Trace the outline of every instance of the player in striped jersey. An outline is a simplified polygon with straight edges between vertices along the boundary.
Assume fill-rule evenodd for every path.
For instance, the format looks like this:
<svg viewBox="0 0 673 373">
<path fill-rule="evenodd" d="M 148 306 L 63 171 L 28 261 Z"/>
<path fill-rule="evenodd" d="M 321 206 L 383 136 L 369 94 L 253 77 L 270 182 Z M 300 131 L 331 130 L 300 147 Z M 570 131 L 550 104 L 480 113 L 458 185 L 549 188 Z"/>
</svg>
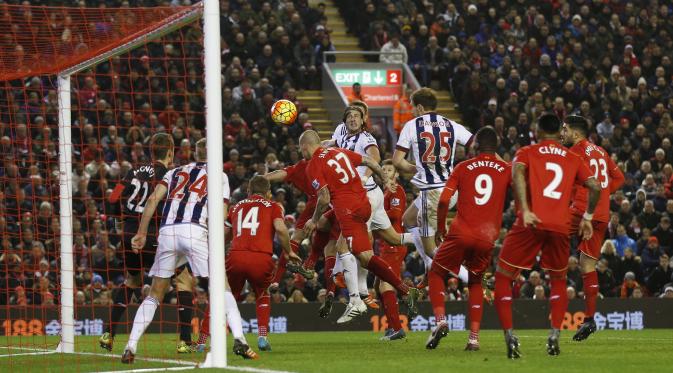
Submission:
<svg viewBox="0 0 673 373">
<path fill-rule="evenodd" d="M 151 322 L 161 299 L 163 299 L 170 286 L 170 279 L 178 266 L 188 262 L 202 289 L 208 289 L 208 249 L 207 206 L 206 139 L 196 142 L 195 153 L 196 162 L 173 169 L 167 173 L 149 198 L 142 215 L 138 232 L 132 240 L 133 249 L 139 252 L 145 246 L 149 224 L 160 201 L 168 195 L 163 210 L 158 240 L 158 247 L 155 259 L 149 274 L 153 277 L 150 293 L 139 307 L 135 316 L 132 330 L 122 358 L 122 363 L 130 364 L 134 362 L 138 342 Z M 232 293 L 229 289 L 225 294 L 227 319 L 235 339 L 233 352 L 246 358 L 256 358 L 256 354 L 248 346 L 242 331 L 242 325 L 239 311 Z M 226 216 L 229 193 L 228 177 L 223 173 L 224 212 Z"/>
<path fill-rule="evenodd" d="M 367 113 L 363 108 L 367 106 L 363 102 L 362 105 L 351 105 L 345 109 L 343 117 L 343 126 L 345 132 L 337 128 L 332 138 L 333 144 L 338 147 L 350 150 L 358 154 L 369 157 L 378 163 L 381 159 L 378 145 L 375 138 L 365 130 Z M 380 187 L 375 183 L 372 170 L 365 166 L 358 166 L 357 171 L 363 182 L 371 207 L 371 216 L 368 222 L 368 229 L 370 233 L 373 231 L 388 244 L 395 246 L 414 243 L 411 235 L 398 233 L 393 227 L 384 207 L 384 194 Z M 358 268 L 358 274 L 359 294 L 371 308 L 378 308 L 373 298 L 369 296 L 367 281 L 368 272 L 363 268 Z M 337 270 L 342 266 L 337 262 Z"/>
<path fill-rule="evenodd" d="M 436 247 L 434 237 L 437 224 L 437 207 L 442 189 L 454 166 L 456 148 L 459 144 L 468 147 L 472 137 L 471 133 L 463 126 L 436 113 L 437 101 L 436 93 L 429 88 L 421 88 L 412 94 L 411 101 L 416 117 L 405 124 L 397 143 L 393 158 L 393 163 L 400 172 L 413 174 L 412 183 L 421 190 L 413 205 L 408 207 L 404 215 L 404 224 L 414 237 L 414 242 L 428 269 L 430 268 Z M 416 164 L 409 163 L 405 158 L 411 150 Z M 456 195 L 450 206 L 455 205 Z"/>
<path fill-rule="evenodd" d="M 149 196 L 156 184 L 160 182 L 168 171 L 167 167 L 173 162 L 174 144 L 172 137 L 165 133 L 158 133 L 152 137 L 150 145 L 153 163 L 141 165 L 128 172 L 123 181 L 117 185 L 109 199 L 110 203 L 117 203 L 121 202 L 123 211 L 122 220 L 122 246 L 124 261 L 124 267 L 127 271 L 125 283 L 113 291 L 112 299 L 113 303 L 110 314 L 110 321 L 98 341 L 101 348 L 112 351 L 116 328 L 134 294 L 137 299 L 141 299 L 140 291 L 143 283 L 142 277 L 145 270 L 150 268 L 154 260 L 157 244 L 156 236 L 159 228 L 161 215 L 157 214 L 153 218 L 149 226 L 147 249 L 138 253 L 132 249 L 131 240 L 138 230 L 140 220 Z M 193 351 L 191 344 L 192 296 L 192 277 L 189 270 L 185 267 L 176 278 L 177 295 L 179 307 L 180 341 L 177 347 L 177 353 L 189 353 Z"/>
</svg>

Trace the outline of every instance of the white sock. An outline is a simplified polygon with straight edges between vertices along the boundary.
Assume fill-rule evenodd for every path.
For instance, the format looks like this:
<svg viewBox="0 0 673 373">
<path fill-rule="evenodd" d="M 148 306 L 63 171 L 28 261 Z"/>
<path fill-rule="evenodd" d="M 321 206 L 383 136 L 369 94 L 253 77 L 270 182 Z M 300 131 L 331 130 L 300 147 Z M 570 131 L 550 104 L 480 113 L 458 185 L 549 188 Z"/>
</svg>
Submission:
<svg viewBox="0 0 673 373">
<path fill-rule="evenodd" d="M 142 336 L 147 328 L 153 320 L 156 309 L 159 305 L 159 301 L 149 296 L 143 300 L 135 315 L 131 333 L 125 349 L 130 351 L 134 354 L 136 353 L 137 345 L 139 340 Z"/>
<path fill-rule="evenodd" d="M 337 254 L 335 259 L 335 263 L 334 267 L 332 271 L 332 275 L 335 276 L 336 274 L 344 271 L 344 267 L 342 261 L 340 260 L 340 256 L 341 255 Z"/>
<path fill-rule="evenodd" d="M 358 266 L 358 282 L 359 294 L 368 297 L 369 293 L 369 290 L 367 284 L 368 270 L 360 266 Z"/>
<path fill-rule="evenodd" d="M 415 244 L 414 238 L 412 234 L 410 233 L 402 233 L 400 234 L 401 238 L 401 244 L 404 245 Z"/>
<path fill-rule="evenodd" d="M 226 316 L 229 327 L 232 333 L 234 338 L 246 343 L 245 337 L 243 333 L 241 316 L 235 299 L 231 291 L 227 290 L 225 293 L 225 300 Z"/>
<path fill-rule="evenodd" d="M 416 227 L 409 229 L 412 236 L 414 244 L 415 244 L 417 251 L 423 260 L 425 264 L 426 270 L 429 271 L 432 265 L 432 259 L 426 254 L 421 237 L 420 232 L 420 228 Z"/>
<path fill-rule="evenodd" d="M 356 303 L 360 300 L 359 296 L 358 275 L 358 264 L 356 259 L 350 252 L 343 254 L 339 254 L 344 270 L 344 280 L 346 284 L 350 297 L 350 301 Z"/>
<path fill-rule="evenodd" d="M 467 284 L 468 282 L 469 277 L 469 273 L 467 269 L 462 265 L 461 264 L 459 272 L 458 277 L 464 284 Z"/>
</svg>

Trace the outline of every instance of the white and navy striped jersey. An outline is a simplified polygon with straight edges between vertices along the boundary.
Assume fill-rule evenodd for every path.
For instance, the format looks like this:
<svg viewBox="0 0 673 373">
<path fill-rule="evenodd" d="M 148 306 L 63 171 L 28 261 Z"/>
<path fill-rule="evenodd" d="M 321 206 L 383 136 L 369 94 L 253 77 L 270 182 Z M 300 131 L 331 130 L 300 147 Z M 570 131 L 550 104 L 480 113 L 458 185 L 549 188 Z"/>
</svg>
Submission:
<svg viewBox="0 0 673 373">
<path fill-rule="evenodd" d="M 411 150 L 415 159 L 417 172 L 412 179 L 413 184 L 422 190 L 439 188 L 443 187 L 453 169 L 455 156 L 456 145 L 459 144 L 467 146 L 473 135 L 463 126 L 433 112 L 415 118 L 407 122 L 402 129 L 396 148 L 399 150 L 407 152 Z"/>
<path fill-rule="evenodd" d="M 207 188 L 207 166 L 205 162 L 194 162 L 181 166 L 167 172 L 161 182 L 169 188 L 162 215 L 161 227 L 166 226 L 180 224 L 193 224 L 201 226 L 207 229 L 207 219 L 208 215 L 207 204 L 208 195 Z M 227 174 L 223 174 L 223 193 L 225 201 L 229 200 L 230 191 Z"/>
<path fill-rule="evenodd" d="M 353 135 L 349 134 L 345 124 L 341 123 L 337 127 L 332 137 L 335 142 L 336 147 L 347 149 L 364 156 L 367 156 L 367 149 L 372 146 L 378 146 L 375 138 L 369 133 L 365 131 Z M 364 186 L 367 191 L 371 190 L 377 187 L 372 175 L 367 180 Z M 358 166 L 357 168 L 358 174 L 362 177 L 369 167 L 364 166 Z"/>
</svg>

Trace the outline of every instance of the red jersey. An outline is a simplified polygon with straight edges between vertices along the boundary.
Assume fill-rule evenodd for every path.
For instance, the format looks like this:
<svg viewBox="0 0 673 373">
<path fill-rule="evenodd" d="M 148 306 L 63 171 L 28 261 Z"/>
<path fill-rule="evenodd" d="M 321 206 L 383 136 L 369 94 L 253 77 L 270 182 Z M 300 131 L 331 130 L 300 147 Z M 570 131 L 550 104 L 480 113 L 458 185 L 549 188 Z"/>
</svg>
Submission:
<svg viewBox="0 0 673 373">
<path fill-rule="evenodd" d="M 511 182 L 511 165 L 504 161 L 498 160 L 495 155 L 482 153 L 469 160 L 462 162 L 455 167 L 447 182 L 441 195 L 438 210 L 438 224 L 445 222 L 449 201 L 454 193 L 458 191 L 457 214 L 450 226 L 450 234 L 455 235 L 467 235 L 485 241 L 494 242 L 497 238 L 500 231 L 507 189 Z"/>
<path fill-rule="evenodd" d="M 251 196 L 237 203 L 229 212 L 229 220 L 232 226 L 233 232 L 231 251 L 250 251 L 267 253 L 273 255 L 273 242 L 275 231 L 273 223 L 275 219 L 283 219 L 283 208 L 277 203 L 266 199 L 259 195 L 251 195 Z"/>
<path fill-rule="evenodd" d="M 390 220 L 394 230 L 399 233 L 404 233 L 404 230 L 402 226 L 402 218 L 406 208 L 406 193 L 403 187 L 398 184 L 394 193 L 393 191 L 387 190 L 384 195 L 384 208 Z M 393 247 L 385 242 L 385 240 L 381 239 L 379 241 L 379 246 L 382 250 L 389 249 Z"/>
<path fill-rule="evenodd" d="M 362 162 L 362 156 L 349 150 L 340 148 L 324 148 L 320 147 L 315 152 L 307 167 L 307 174 L 311 181 L 312 187 L 316 193 L 322 188 L 327 187 L 330 193 L 331 198 L 331 202 L 335 209 L 342 209 L 355 210 L 359 204 L 368 204 L 369 202 L 360 177 L 356 169 Z"/>
<path fill-rule="evenodd" d="M 306 170 L 309 162 L 303 159 L 294 165 L 283 168 L 287 174 L 286 178 L 286 182 L 290 183 L 306 194 L 310 198 L 316 198 L 316 191 L 312 188 L 310 180 L 307 175 Z"/>
<path fill-rule="evenodd" d="M 601 222 L 609 222 L 610 216 L 610 194 L 620 188 L 624 181 L 625 177 L 621 171 L 604 149 L 584 139 L 573 146 L 570 150 L 579 155 L 590 169 L 597 180 L 600 184 L 601 188 L 600 198 L 597 204 L 594 214 L 594 220 Z M 588 191 L 585 187 L 577 186 L 575 191 L 571 209 L 574 214 L 581 214 L 585 212 L 588 204 Z"/>
<path fill-rule="evenodd" d="M 551 231 L 569 235 L 570 219 L 570 202 L 574 185 L 582 185 L 593 176 L 591 172 L 580 156 L 552 140 L 544 140 L 537 144 L 524 147 L 517 151 L 513 164 L 520 163 L 526 165 L 527 193 L 530 210 L 542 221 L 536 225 L 538 229 Z M 517 215 L 516 224 L 523 225 L 520 209 Z"/>
</svg>

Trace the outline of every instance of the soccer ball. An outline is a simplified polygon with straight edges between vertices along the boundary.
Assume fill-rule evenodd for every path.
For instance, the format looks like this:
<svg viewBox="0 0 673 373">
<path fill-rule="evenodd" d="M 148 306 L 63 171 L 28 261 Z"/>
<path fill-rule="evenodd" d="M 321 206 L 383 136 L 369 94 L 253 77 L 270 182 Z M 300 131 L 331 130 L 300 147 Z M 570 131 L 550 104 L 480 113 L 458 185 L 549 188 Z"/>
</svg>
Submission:
<svg viewBox="0 0 673 373">
<path fill-rule="evenodd" d="M 278 124 L 285 125 L 292 125 L 297 118 L 298 114 L 296 106 L 294 103 L 288 100 L 283 99 L 275 102 L 271 109 L 271 117 L 274 122 Z"/>
</svg>

